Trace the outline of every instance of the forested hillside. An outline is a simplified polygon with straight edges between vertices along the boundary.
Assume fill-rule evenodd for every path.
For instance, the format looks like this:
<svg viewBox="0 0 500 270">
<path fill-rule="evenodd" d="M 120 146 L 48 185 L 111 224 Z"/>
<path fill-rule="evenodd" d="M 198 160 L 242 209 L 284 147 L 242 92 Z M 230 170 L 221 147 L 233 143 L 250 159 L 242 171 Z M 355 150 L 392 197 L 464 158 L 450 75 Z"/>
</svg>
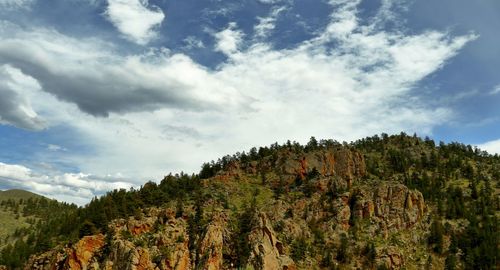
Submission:
<svg viewBox="0 0 500 270">
<path fill-rule="evenodd" d="M 13 235 L 17 229 L 28 227 L 30 223 L 28 222 L 33 222 L 28 217 L 22 214 L 22 206 L 25 200 L 32 199 L 41 198 L 41 196 L 27 191 L 21 190 L 8 190 L 6 191 L 0 191 L 0 249 L 5 245 L 11 240 L 9 236 Z"/>
<path fill-rule="evenodd" d="M 55 265 L 56 269 L 344 269 L 498 269 L 499 243 L 498 219 L 500 212 L 500 158 L 461 143 L 440 143 L 404 134 L 390 136 L 383 134 L 348 143 L 311 139 L 305 146 L 292 142 L 251 149 L 204 164 L 198 175 L 170 174 L 158 183 L 149 182 L 136 190 L 115 190 L 81 208 L 64 204 L 36 207 L 42 203 L 26 203 L 23 210 L 37 217 L 30 230 L 17 232 L 15 244 L 3 249 L 0 258 L 0 263 L 12 269 L 47 269 Z M 38 253 L 29 260 L 29 254 Z"/>
<path fill-rule="evenodd" d="M 66 218 L 77 209 L 77 206 L 58 202 L 33 193 L 22 190 L 8 190 L 0 193 L 0 265 L 6 265 L 12 268 L 20 267 L 31 254 L 47 250 L 55 243 L 67 239 L 63 236 L 59 237 L 48 232 L 61 221 L 67 223 Z"/>
</svg>

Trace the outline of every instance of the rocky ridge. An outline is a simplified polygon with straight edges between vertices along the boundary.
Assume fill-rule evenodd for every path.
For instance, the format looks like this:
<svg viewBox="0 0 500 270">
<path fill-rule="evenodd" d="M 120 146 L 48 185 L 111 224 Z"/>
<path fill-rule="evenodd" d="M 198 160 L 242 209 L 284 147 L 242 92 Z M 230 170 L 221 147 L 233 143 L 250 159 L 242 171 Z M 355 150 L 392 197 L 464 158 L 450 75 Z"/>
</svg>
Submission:
<svg viewBox="0 0 500 270">
<path fill-rule="evenodd" d="M 294 269 L 325 268 L 317 260 L 300 258 L 294 248 L 297 239 L 303 238 L 319 240 L 325 246 L 339 246 L 343 235 L 349 234 L 353 227 L 362 228 L 366 235 L 388 239 L 391 234 L 419 227 L 428 210 L 421 193 L 396 182 L 365 183 L 366 167 L 364 157 L 361 153 L 350 149 L 341 148 L 334 150 L 323 150 L 306 153 L 283 152 L 273 162 L 264 159 L 260 162 L 232 163 L 214 177 L 203 181 L 207 190 L 216 185 L 229 195 L 242 196 L 234 190 L 228 189 L 230 185 L 238 187 L 240 182 L 255 186 L 259 181 L 259 174 L 269 174 L 269 186 L 273 188 L 284 182 L 287 188 L 285 194 L 278 198 L 268 198 L 263 207 L 255 210 L 252 227 L 247 238 L 250 248 L 248 265 L 256 269 Z M 235 265 L 231 256 L 235 247 L 232 243 L 235 233 L 232 223 L 240 211 L 237 204 L 223 207 L 221 202 L 211 199 L 204 206 L 204 224 L 200 230 L 194 231 L 189 223 L 194 214 L 194 206 L 186 202 L 180 214 L 174 205 L 144 209 L 141 215 L 113 221 L 108 226 L 108 232 L 84 237 L 75 244 L 57 248 L 31 258 L 25 269 L 106 269 L 135 270 L 150 269 L 154 270 L 175 269 L 234 269 Z M 377 262 L 393 269 L 397 269 L 405 265 L 405 258 L 395 245 L 385 244 L 377 249 Z M 312 190 L 309 196 L 298 195 L 294 191 L 307 188 Z M 365 226 L 357 225 L 361 220 Z M 354 263 L 359 267 L 362 261 Z"/>
</svg>

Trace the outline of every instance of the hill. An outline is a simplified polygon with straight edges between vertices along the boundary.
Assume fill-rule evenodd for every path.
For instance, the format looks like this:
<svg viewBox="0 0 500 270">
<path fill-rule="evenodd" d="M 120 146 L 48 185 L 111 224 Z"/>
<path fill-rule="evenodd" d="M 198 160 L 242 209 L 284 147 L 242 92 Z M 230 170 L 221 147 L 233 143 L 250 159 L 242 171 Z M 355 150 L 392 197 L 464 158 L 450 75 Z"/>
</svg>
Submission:
<svg viewBox="0 0 500 270">
<path fill-rule="evenodd" d="M 43 233 L 43 231 L 39 231 L 40 227 L 49 220 L 52 220 L 60 215 L 76 209 L 76 205 L 70 205 L 52 200 L 37 194 L 23 190 L 15 190 L 0 191 L 0 248 L 2 252 L 0 257 L 0 261 L 4 264 L 11 265 L 18 265 L 26 259 L 32 251 L 21 244 L 28 242 L 35 242 L 34 235 Z M 4 255 L 12 250 L 18 250 L 20 253 L 15 256 L 7 258 Z M 46 249 L 50 246 L 43 246 Z"/>
<path fill-rule="evenodd" d="M 24 200 L 30 199 L 30 198 L 34 199 L 44 197 L 42 196 L 25 190 L 15 189 L 10 189 L 12 190 L 0 191 L 0 201 L 12 199 L 17 200 L 23 199 Z"/>
<path fill-rule="evenodd" d="M 17 247 L 2 251 L 0 262 L 14 269 L 21 267 L 31 253 L 37 253 L 25 264 L 26 269 L 317 269 L 497 269 L 499 253 L 498 219 L 500 214 L 500 158 L 461 143 L 440 143 L 404 134 L 390 136 L 383 134 L 347 143 L 312 138 L 306 146 L 293 142 L 251 149 L 204 164 L 198 175 L 170 174 L 158 183 L 149 182 L 137 190 L 116 190 L 93 200 L 85 207 L 65 212 L 36 226 L 37 233 L 30 236 L 32 241 L 17 241 Z"/>
<path fill-rule="evenodd" d="M 30 226 L 29 219 L 33 217 L 23 215 L 23 203 L 19 204 L 20 201 L 24 201 L 30 199 L 40 199 L 44 197 L 28 191 L 16 189 L 11 189 L 13 190 L 1 191 L 0 192 L 0 248 L 4 246 L 10 242 L 9 240 L 10 236 L 13 236 L 17 230 L 24 228 L 28 228 Z"/>
</svg>

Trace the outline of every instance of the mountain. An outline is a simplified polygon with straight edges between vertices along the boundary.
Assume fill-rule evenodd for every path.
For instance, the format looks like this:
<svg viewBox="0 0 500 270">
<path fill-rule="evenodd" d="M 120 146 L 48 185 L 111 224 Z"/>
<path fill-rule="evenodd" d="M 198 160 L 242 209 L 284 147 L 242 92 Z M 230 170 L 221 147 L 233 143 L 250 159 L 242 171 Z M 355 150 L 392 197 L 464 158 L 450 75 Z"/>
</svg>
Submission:
<svg viewBox="0 0 500 270">
<path fill-rule="evenodd" d="M 36 247 L 26 240 L 6 252 L 2 251 L 0 263 L 14 269 L 35 269 L 326 269 L 498 269 L 499 241 L 498 220 L 500 213 L 500 158 L 461 143 L 440 143 L 404 134 L 390 136 L 383 134 L 347 143 L 312 138 L 306 146 L 293 142 L 256 148 L 204 164 L 198 175 L 179 174 L 166 176 L 160 183 L 149 182 L 136 190 L 116 190 L 91 201 L 87 206 L 70 211 L 41 223 L 36 228 L 40 233 L 30 236 Z M 20 254 L 23 247 L 31 251 Z M 18 256 L 18 261 L 6 260 Z"/>
</svg>

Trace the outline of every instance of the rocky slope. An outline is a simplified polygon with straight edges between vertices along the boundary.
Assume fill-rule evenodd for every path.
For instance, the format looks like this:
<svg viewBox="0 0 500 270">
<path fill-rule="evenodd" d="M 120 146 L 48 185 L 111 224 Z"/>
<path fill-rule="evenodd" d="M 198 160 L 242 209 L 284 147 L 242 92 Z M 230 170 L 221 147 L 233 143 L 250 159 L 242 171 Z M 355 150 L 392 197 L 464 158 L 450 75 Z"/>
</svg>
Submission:
<svg viewBox="0 0 500 270">
<path fill-rule="evenodd" d="M 20 235 L 17 241 L 0 252 L 0 263 L 13 269 L 276 269 L 498 269 L 500 250 L 500 158 L 459 143 L 440 143 L 438 147 L 432 140 L 404 134 L 390 136 L 382 134 L 348 144 L 327 140 L 316 141 L 313 137 L 306 147 L 292 141 L 282 145 L 277 144 L 223 157 L 215 162 L 205 163 L 198 175 L 170 174 L 158 183 L 149 182 L 137 190 L 116 190 L 93 200 L 84 208 L 52 208 L 50 213 L 40 212 L 46 221 L 35 225 L 29 233 Z"/>
<path fill-rule="evenodd" d="M 415 249 L 421 249 L 422 237 L 405 238 L 411 231 L 426 230 L 428 226 L 426 219 L 428 208 L 421 193 L 397 182 L 368 180 L 364 157 L 360 152 L 343 148 L 304 153 L 282 152 L 273 159 L 263 159 L 259 162 L 232 162 L 214 176 L 201 182 L 205 191 L 210 196 L 201 207 L 194 201 L 173 202 L 160 207 L 148 208 L 125 219 L 118 219 L 111 222 L 106 230 L 94 235 L 86 236 L 73 244 L 67 244 L 31 258 L 24 269 L 116 269 L 124 270 L 141 269 L 234 269 L 239 266 L 255 269 L 304 269 L 333 268 L 340 264 L 362 268 L 378 265 L 394 269 L 405 267 L 417 269 L 420 262 L 409 256 L 408 245 Z M 375 258 L 368 263 L 363 252 L 368 243 L 377 242 Z M 339 253 L 341 249 L 350 258 L 347 262 Z M 246 254 L 243 266 L 237 254 Z M 394 235 L 406 236 L 400 238 L 401 242 L 391 240 Z M 222 193 L 223 201 L 216 195 Z M 276 194 L 276 190 L 281 188 L 282 192 Z"/>
</svg>

